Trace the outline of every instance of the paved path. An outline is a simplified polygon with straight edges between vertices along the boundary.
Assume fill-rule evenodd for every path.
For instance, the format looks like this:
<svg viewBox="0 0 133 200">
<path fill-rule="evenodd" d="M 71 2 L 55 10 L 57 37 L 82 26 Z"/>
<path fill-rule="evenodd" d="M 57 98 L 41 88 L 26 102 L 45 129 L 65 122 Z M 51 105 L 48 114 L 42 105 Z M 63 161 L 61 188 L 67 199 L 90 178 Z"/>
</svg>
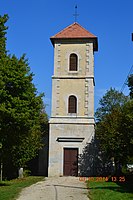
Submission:
<svg viewBox="0 0 133 200">
<path fill-rule="evenodd" d="M 46 178 L 45 181 L 42 181 L 35 184 L 22 190 L 22 191 L 19 198 L 16 200 L 89 200 L 89 198 L 87 196 L 88 191 L 84 182 L 79 181 L 79 178 L 77 177 L 53 177 L 51 178 Z"/>
</svg>

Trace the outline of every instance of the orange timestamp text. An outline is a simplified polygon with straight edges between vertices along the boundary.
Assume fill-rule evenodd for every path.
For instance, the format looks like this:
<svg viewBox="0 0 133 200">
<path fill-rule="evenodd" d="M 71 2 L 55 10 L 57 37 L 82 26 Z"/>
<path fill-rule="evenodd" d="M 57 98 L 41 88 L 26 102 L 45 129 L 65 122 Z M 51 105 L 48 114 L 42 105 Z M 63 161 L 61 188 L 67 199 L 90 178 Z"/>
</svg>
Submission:
<svg viewBox="0 0 133 200">
<path fill-rule="evenodd" d="M 79 180 L 84 182 L 85 181 L 101 182 L 104 181 L 102 182 L 107 181 L 111 180 L 113 182 L 125 182 L 125 177 L 123 176 L 118 177 L 114 176 L 110 177 L 79 177 Z"/>
</svg>

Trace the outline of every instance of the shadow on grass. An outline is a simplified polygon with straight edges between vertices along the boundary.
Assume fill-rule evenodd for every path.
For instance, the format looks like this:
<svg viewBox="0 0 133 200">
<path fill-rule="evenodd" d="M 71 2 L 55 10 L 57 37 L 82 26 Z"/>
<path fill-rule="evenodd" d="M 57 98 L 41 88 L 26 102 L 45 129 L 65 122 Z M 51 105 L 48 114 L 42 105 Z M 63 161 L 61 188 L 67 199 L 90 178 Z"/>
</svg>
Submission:
<svg viewBox="0 0 133 200">
<path fill-rule="evenodd" d="M 122 182 L 117 182 L 117 184 L 120 188 L 122 193 L 123 192 L 133 193 L 133 175 L 129 176 L 131 177 L 126 177 L 125 176 L 126 180 L 123 184 Z"/>
<path fill-rule="evenodd" d="M 10 184 L 2 182 L 0 182 L 0 187 L 3 186 L 10 186 Z"/>
<path fill-rule="evenodd" d="M 112 182 L 106 182 L 107 185 L 105 187 L 104 185 L 102 186 L 97 185 L 89 187 L 89 189 L 97 189 L 106 190 L 110 190 L 122 193 L 133 193 L 133 182 L 126 182 L 122 183 L 118 182 L 114 182 L 116 183 L 114 186 L 109 184 Z"/>
</svg>

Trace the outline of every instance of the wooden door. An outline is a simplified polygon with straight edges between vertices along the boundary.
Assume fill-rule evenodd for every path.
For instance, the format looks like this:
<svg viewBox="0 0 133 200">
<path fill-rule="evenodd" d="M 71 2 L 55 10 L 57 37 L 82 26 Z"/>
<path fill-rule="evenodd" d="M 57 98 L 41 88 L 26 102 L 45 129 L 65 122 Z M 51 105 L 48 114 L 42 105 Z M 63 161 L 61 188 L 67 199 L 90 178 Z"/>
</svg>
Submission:
<svg viewBox="0 0 133 200">
<path fill-rule="evenodd" d="M 78 176 L 78 148 L 64 148 L 64 170 L 63 175 L 66 176 Z"/>
</svg>

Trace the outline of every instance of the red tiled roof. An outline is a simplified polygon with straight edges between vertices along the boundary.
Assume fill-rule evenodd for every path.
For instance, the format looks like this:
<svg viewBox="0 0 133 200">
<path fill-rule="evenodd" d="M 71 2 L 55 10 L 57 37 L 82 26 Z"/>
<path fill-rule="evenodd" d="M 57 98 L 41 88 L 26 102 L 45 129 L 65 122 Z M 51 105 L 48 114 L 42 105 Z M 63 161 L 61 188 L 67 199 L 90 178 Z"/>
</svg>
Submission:
<svg viewBox="0 0 133 200">
<path fill-rule="evenodd" d="M 50 38 L 52 39 L 71 38 L 97 38 L 97 37 L 88 31 L 76 22 L 71 25 L 67 27 L 55 35 Z"/>
</svg>

